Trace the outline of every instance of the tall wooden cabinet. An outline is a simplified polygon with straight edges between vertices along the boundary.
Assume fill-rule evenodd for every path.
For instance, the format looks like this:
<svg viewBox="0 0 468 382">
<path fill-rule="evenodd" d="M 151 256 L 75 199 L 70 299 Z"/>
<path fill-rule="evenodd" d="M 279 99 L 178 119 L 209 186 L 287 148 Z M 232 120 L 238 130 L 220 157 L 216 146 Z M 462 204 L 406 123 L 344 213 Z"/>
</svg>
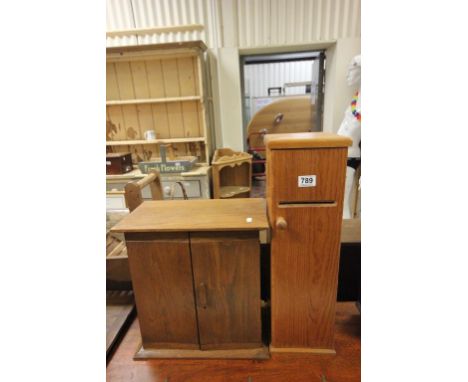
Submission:
<svg viewBox="0 0 468 382">
<path fill-rule="evenodd" d="M 142 338 L 142 347 L 135 358 L 268 358 L 267 348 L 262 344 L 260 280 L 260 252 L 259 231 L 268 228 L 265 201 L 261 199 L 152 201 L 143 203 L 114 227 L 112 231 L 125 233 L 129 262 Z"/>
<path fill-rule="evenodd" d="M 295 133 L 287 134 L 266 135 L 265 140 L 267 151 L 267 199 L 270 224 L 272 228 L 271 251 L 271 307 L 272 330 L 271 351 L 287 351 L 334 352 L 333 346 L 339 262 L 340 240 L 346 167 L 347 148 L 352 142 L 348 138 L 332 134 L 320 133 Z"/>
</svg>

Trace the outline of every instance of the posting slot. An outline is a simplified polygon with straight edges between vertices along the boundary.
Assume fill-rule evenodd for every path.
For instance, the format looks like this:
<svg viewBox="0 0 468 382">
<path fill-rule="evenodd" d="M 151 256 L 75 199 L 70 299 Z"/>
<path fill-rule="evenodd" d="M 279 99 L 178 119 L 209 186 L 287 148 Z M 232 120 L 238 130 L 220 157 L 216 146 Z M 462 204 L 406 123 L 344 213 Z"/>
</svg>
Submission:
<svg viewBox="0 0 468 382">
<path fill-rule="evenodd" d="M 281 201 L 278 203 L 278 207 L 281 208 L 308 207 L 335 207 L 337 206 L 337 202 L 332 200 L 319 200 L 315 201 Z"/>
</svg>

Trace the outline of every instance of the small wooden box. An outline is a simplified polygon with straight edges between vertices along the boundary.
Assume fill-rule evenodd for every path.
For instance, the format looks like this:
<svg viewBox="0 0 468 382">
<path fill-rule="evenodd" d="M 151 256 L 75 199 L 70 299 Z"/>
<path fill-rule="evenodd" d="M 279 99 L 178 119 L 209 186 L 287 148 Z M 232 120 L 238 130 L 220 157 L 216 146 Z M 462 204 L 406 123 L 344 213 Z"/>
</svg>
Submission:
<svg viewBox="0 0 468 382">
<path fill-rule="evenodd" d="M 133 170 L 133 165 L 131 155 L 130 153 L 106 153 L 106 175 L 114 175 L 123 174 L 129 172 Z"/>
</svg>

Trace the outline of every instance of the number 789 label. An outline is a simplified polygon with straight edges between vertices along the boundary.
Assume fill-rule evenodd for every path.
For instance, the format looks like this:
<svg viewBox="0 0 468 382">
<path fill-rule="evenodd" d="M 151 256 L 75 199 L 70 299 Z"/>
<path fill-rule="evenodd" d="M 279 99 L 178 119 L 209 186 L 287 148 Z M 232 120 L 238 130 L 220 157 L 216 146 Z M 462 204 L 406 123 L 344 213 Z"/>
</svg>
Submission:
<svg viewBox="0 0 468 382">
<path fill-rule="evenodd" d="M 301 176 L 298 176 L 298 187 L 315 187 L 316 185 L 316 175 L 305 175 Z"/>
</svg>

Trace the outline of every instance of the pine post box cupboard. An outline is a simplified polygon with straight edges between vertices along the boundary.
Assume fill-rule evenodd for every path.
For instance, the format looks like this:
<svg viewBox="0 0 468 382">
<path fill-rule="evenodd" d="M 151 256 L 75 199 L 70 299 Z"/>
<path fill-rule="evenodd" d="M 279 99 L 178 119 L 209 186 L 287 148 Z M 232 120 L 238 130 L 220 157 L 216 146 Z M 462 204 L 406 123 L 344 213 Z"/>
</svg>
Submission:
<svg viewBox="0 0 468 382">
<path fill-rule="evenodd" d="M 242 199 L 224 200 L 213 200 L 159 201 L 144 202 L 115 226 L 112 231 L 125 233 L 129 262 L 142 338 L 142 346 L 134 358 L 250 358 L 261 359 L 268 358 L 268 349 L 262 344 L 260 278 L 260 252 L 259 231 L 268 229 L 265 199 Z"/>
<path fill-rule="evenodd" d="M 307 352 L 334 353 L 333 346 L 338 277 L 340 242 L 347 154 L 347 148 L 352 142 L 349 138 L 327 133 L 266 134 L 265 139 L 267 159 L 267 197 L 268 213 L 271 229 L 271 323 L 272 327 L 270 351 L 287 352 Z"/>
</svg>

